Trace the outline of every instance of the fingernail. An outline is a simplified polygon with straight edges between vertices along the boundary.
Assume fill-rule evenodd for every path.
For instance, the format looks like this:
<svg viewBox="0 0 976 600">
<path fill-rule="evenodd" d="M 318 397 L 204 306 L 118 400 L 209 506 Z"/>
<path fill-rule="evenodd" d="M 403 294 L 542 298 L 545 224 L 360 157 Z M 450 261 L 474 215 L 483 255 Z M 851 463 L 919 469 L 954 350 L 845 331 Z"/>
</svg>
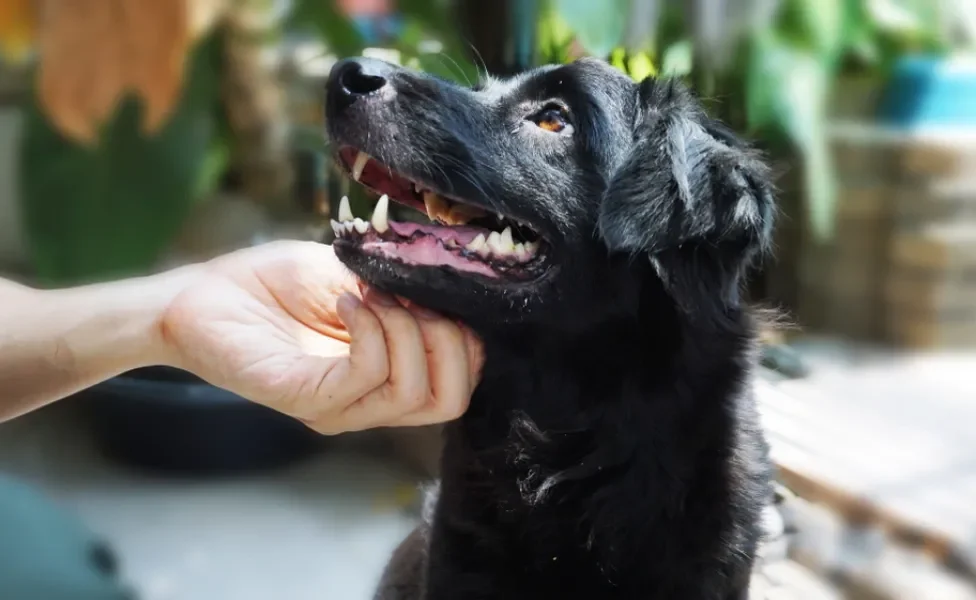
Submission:
<svg viewBox="0 0 976 600">
<path fill-rule="evenodd" d="M 336 309 L 340 317 L 343 321 L 347 321 L 361 304 L 360 300 L 350 293 L 343 293 L 337 301 Z"/>
<path fill-rule="evenodd" d="M 367 302 L 373 303 L 389 307 L 394 307 L 399 305 L 395 298 L 389 295 L 370 288 L 367 294 Z"/>
</svg>

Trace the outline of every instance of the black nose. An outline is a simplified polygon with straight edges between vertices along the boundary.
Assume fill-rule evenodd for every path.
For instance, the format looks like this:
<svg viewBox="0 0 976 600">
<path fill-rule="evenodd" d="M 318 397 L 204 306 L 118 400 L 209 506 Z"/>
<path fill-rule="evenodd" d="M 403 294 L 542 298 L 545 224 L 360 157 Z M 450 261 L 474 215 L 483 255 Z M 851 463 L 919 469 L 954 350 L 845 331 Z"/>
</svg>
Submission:
<svg viewBox="0 0 976 600">
<path fill-rule="evenodd" d="M 341 60 L 334 65 L 330 73 L 329 80 L 327 85 L 329 94 L 341 102 L 350 103 L 361 97 L 369 95 L 379 91 L 389 84 L 390 75 L 396 69 L 395 65 L 383 61 L 362 57 Z"/>
</svg>

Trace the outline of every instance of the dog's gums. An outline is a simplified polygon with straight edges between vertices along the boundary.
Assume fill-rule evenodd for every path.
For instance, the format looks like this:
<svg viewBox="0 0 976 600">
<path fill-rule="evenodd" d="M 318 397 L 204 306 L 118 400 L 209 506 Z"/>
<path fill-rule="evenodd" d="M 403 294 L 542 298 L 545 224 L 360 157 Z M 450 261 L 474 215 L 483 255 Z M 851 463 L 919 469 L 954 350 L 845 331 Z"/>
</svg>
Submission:
<svg viewBox="0 0 976 600">
<path fill-rule="evenodd" d="M 339 151 L 338 162 L 352 179 L 370 191 L 381 194 L 370 219 L 354 217 L 347 196 L 341 199 L 336 219 L 331 224 L 338 244 L 353 246 L 369 256 L 396 261 L 409 266 L 447 267 L 460 273 L 473 274 L 495 279 L 531 280 L 544 272 L 545 242 L 529 225 L 463 201 L 447 197 L 434 191 L 427 185 L 395 172 L 363 152 L 346 146 Z M 391 197 L 397 202 L 426 214 L 431 224 L 392 221 L 389 216 L 389 201 Z"/>
</svg>

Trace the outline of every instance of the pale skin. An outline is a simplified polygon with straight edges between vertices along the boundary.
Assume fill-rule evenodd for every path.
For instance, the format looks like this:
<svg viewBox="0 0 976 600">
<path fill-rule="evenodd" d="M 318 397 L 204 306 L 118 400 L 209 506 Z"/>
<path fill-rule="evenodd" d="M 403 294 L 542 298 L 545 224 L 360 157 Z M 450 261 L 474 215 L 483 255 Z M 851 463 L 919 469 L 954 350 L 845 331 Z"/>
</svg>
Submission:
<svg viewBox="0 0 976 600">
<path fill-rule="evenodd" d="M 232 253 L 209 262 L 141 278 L 60 290 L 39 291 L 0 279 L 0 421 L 13 418 L 129 370 L 154 364 L 181 368 L 248 399 L 294 417 L 323 434 L 390 426 L 416 426 L 453 420 L 464 413 L 484 363 L 481 342 L 462 325 L 401 300 L 362 287 L 338 261 L 329 246 L 304 242 L 277 242 Z"/>
</svg>

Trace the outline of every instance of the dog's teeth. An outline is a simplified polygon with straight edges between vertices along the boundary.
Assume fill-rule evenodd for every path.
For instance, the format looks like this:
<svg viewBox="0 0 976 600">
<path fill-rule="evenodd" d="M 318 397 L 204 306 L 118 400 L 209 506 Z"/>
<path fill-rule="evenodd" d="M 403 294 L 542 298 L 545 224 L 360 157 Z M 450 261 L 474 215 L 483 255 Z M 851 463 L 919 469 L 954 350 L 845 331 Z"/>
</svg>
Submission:
<svg viewBox="0 0 976 600">
<path fill-rule="evenodd" d="M 353 215 L 348 197 L 347 196 L 343 196 L 340 201 L 338 212 L 338 221 L 342 223 L 353 220 Z"/>
<path fill-rule="evenodd" d="M 540 243 L 537 241 L 533 242 L 526 242 L 524 245 L 526 251 L 529 256 L 533 256 L 537 251 L 539 247 Z"/>
<path fill-rule="evenodd" d="M 507 252 L 508 248 L 503 243 L 501 234 L 496 231 L 490 233 L 487 239 L 487 247 L 495 254 L 503 254 Z"/>
<path fill-rule="evenodd" d="M 355 160 L 352 169 L 352 175 L 354 180 L 358 182 L 370 158 L 369 155 L 364 152 L 360 151 Z"/>
<path fill-rule="evenodd" d="M 449 210 L 447 203 L 439 196 L 433 192 L 429 191 L 424 191 L 423 196 L 425 207 L 428 217 L 432 220 L 443 219 L 447 214 Z"/>
<path fill-rule="evenodd" d="M 375 230 L 380 233 L 384 233 L 389 228 L 388 219 L 388 214 L 389 200 L 388 195 L 383 194 L 377 203 L 370 222 Z"/>
<path fill-rule="evenodd" d="M 340 223 L 334 219 L 329 221 L 335 236 L 339 237 L 343 229 Z"/>
<path fill-rule="evenodd" d="M 514 253 L 518 258 L 523 259 L 527 257 L 527 252 L 525 248 L 523 243 L 518 243 L 514 245 Z"/>
<path fill-rule="evenodd" d="M 355 230 L 361 234 L 365 234 L 369 227 L 369 223 L 359 218 L 355 218 L 352 223 L 352 225 L 355 229 Z"/>
<path fill-rule="evenodd" d="M 501 243 L 506 252 L 512 252 L 514 249 L 514 243 L 511 228 L 507 226 L 501 234 L 500 239 Z"/>
<path fill-rule="evenodd" d="M 458 245 L 457 241 L 452 238 L 447 240 L 446 245 L 447 247 L 452 248 L 456 248 Z"/>
<path fill-rule="evenodd" d="M 423 191 L 422 188 L 419 183 L 414 183 L 414 191 L 418 193 L 420 193 Z"/>
<path fill-rule="evenodd" d="M 484 235 L 479 233 L 476 238 L 464 247 L 471 251 L 479 252 L 486 247 L 486 239 Z"/>
<path fill-rule="evenodd" d="M 500 213 L 496 213 L 497 220 L 502 221 L 504 220 L 504 216 Z"/>
</svg>

